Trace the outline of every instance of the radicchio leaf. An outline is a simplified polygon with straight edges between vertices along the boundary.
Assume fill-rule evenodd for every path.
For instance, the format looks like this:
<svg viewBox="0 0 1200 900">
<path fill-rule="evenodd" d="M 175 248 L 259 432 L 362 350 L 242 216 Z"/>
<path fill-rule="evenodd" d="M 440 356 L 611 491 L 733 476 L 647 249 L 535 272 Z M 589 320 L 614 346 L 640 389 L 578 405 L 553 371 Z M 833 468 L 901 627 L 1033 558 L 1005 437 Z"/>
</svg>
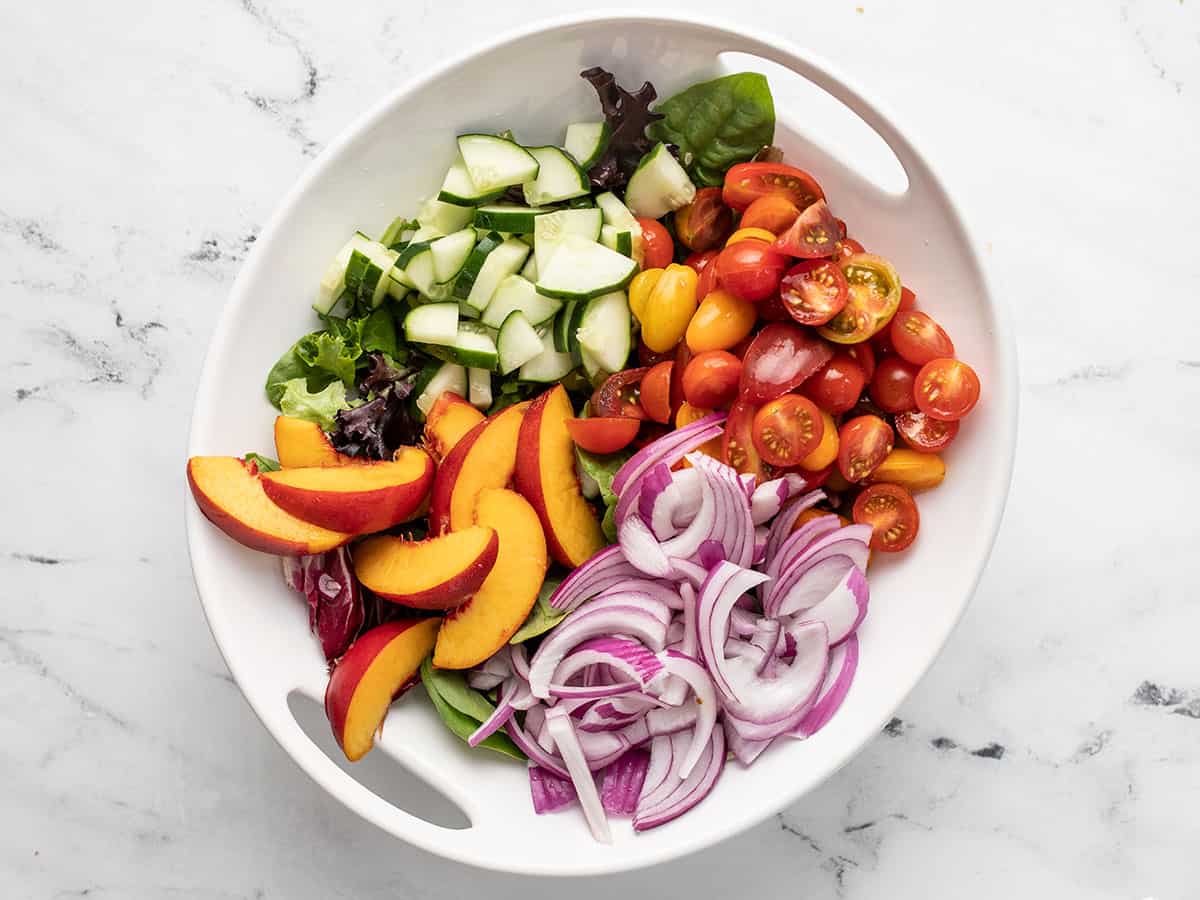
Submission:
<svg viewBox="0 0 1200 900">
<path fill-rule="evenodd" d="M 646 136 L 647 126 L 663 116 L 649 111 L 649 105 L 658 97 L 655 88 L 648 80 L 635 92 L 631 93 L 618 85 L 613 74 L 598 66 L 587 69 L 579 74 L 596 89 L 603 112 L 612 132 L 610 142 L 605 152 L 588 172 L 593 189 L 599 190 L 623 190 L 642 157 L 654 146 L 655 142 Z"/>
<path fill-rule="evenodd" d="M 350 557 L 345 547 L 320 554 L 284 559 L 285 579 L 291 588 L 307 596 L 310 628 L 320 642 L 327 661 L 332 661 L 343 655 L 359 632 L 364 620 L 364 609 L 361 593 L 350 563 Z"/>
</svg>

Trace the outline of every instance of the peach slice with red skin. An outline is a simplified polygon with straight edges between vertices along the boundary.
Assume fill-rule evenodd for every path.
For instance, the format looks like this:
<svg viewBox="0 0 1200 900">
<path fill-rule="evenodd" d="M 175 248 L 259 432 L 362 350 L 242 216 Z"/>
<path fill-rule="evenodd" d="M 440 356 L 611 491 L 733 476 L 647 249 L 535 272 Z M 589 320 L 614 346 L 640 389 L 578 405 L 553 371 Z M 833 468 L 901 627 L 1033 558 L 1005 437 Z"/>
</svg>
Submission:
<svg viewBox="0 0 1200 900">
<path fill-rule="evenodd" d="M 393 460 L 364 462 L 358 465 L 292 468 L 262 474 L 263 487 L 268 497 L 282 508 L 304 520 L 333 530 L 361 534 L 383 530 L 407 520 L 417 511 L 429 492 L 434 476 L 434 462 L 424 450 L 413 447 L 401 447 Z"/>
<path fill-rule="evenodd" d="M 361 464 L 365 461 L 342 454 L 333 447 L 327 434 L 314 422 L 294 417 L 277 416 L 274 426 L 274 436 L 277 458 L 283 468 L 295 468 L 352 465 Z"/>
<path fill-rule="evenodd" d="M 297 517 L 275 504 L 267 495 L 256 467 L 234 457 L 192 457 L 187 464 L 188 482 L 196 502 L 204 516 L 234 540 L 254 550 L 284 556 L 318 554 L 337 547 L 351 540 L 352 534 L 324 528 Z"/>
<path fill-rule="evenodd" d="M 490 573 L 473 596 L 442 619 L 433 658 L 434 665 L 442 668 L 465 669 L 478 665 L 504 646 L 526 620 L 536 600 L 544 579 L 548 563 L 545 538 L 536 512 L 526 500 L 512 490 L 489 488 L 479 492 L 475 514 L 477 525 L 494 529 L 499 539 L 498 555 Z"/>
<path fill-rule="evenodd" d="M 505 487 L 512 480 L 516 460 L 518 436 L 522 419 L 530 405 L 526 402 L 511 406 L 480 422 L 459 440 L 442 462 L 435 477 L 430 508 L 430 530 L 435 533 L 460 530 L 475 524 L 475 507 L 478 496 L 484 489 Z"/>
<path fill-rule="evenodd" d="M 517 449 L 516 486 L 537 512 L 543 526 L 550 553 L 556 561 L 567 567 L 577 567 L 604 547 L 606 542 L 594 510 L 582 495 L 575 464 L 575 446 L 566 423 L 575 416 L 566 390 L 559 384 L 534 400 L 521 425 Z"/>
<path fill-rule="evenodd" d="M 398 604 L 420 609 L 452 609 L 468 599 L 483 583 L 496 562 L 499 546 L 497 533 L 491 527 L 476 526 L 423 541 L 412 541 L 385 535 L 371 536 L 353 548 L 354 569 L 359 581 L 376 594 Z"/>
<path fill-rule="evenodd" d="M 391 621 L 376 627 L 358 637 L 334 667 L 326 689 L 324 705 L 335 738 L 350 762 L 359 760 L 373 747 L 374 739 L 394 698 L 416 679 L 420 665 L 434 644 L 439 622 L 436 618 Z"/>
<path fill-rule="evenodd" d="M 435 401 L 426 418 L 424 437 L 425 446 L 437 461 L 443 460 L 463 437 L 484 419 L 483 413 L 454 392 L 444 391 Z"/>
</svg>

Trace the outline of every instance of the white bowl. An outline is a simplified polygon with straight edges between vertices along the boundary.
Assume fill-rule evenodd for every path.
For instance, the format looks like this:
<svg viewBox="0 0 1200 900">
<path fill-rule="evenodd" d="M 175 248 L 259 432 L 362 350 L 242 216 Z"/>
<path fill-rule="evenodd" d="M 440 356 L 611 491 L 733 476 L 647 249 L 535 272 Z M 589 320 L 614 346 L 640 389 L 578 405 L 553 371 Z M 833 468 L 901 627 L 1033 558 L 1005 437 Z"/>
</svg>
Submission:
<svg viewBox="0 0 1200 900">
<path fill-rule="evenodd" d="M 419 693 L 394 706 L 373 756 L 388 755 L 458 804 L 472 825 L 455 831 L 423 820 L 375 794 L 335 763 L 299 726 L 288 704 L 293 691 L 320 701 L 327 674 L 317 643 L 308 633 L 304 604 L 283 585 L 277 560 L 244 549 L 218 532 L 187 502 L 187 526 L 195 580 L 216 641 L 249 704 L 282 747 L 314 780 L 356 813 L 402 839 L 448 858 L 502 871 L 562 875 L 616 872 L 665 861 L 734 835 L 795 801 L 838 769 L 874 736 L 932 663 L 971 598 L 999 526 L 1013 460 L 1017 401 L 1015 353 L 1005 318 L 990 297 L 976 252 L 950 199 L 924 160 L 887 116 L 826 64 L 773 38 L 695 19 L 635 14 L 596 14 L 562 19 L 518 31 L 462 56 L 390 94 L 331 144 L 292 190 L 258 240 L 236 283 L 212 341 L 198 391 L 189 448 L 191 455 L 271 451 L 273 413 L 262 393 L 265 374 L 279 354 L 314 323 L 309 304 L 324 267 L 348 234 L 359 228 L 373 234 L 434 189 L 450 160 L 456 132 L 511 127 L 527 143 L 557 143 L 565 123 L 597 117 L 595 96 L 577 72 L 601 64 L 632 88 L 649 78 L 662 98 L 695 81 L 731 70 L 757 68 L 771 77 L 779 122 L 775 138 L 789 160 L 816 174 L 834 209 L 868 247 L 889 257 L 981 376 L 984 396 L 949 453 L 947 483 L 921 498 L 922 535 L 909 553 L 871 569 L 872 608 L 861 631 L 862 662 L 847 701 L 829 725 L 813 738 L 773 748 L 748 770 L 731 763 L 707 800 L 677 821 L 640 835 L 618 822 L 613 846 L 595 844 L 577 811 L 537 817 L 532 811 L 524 768 L 484 752 L 469 752 L 438 723 Z M 837 159 L 820 149 L 829 104 L 812 95 L 814 84 L 855 112 L 878 136 L 840 138 Z M 875 161 L 868 143 L 886 141 L 907 178 L 907 191 L 888 193 L 843 164 L 847 158 Z"/>
</svg>

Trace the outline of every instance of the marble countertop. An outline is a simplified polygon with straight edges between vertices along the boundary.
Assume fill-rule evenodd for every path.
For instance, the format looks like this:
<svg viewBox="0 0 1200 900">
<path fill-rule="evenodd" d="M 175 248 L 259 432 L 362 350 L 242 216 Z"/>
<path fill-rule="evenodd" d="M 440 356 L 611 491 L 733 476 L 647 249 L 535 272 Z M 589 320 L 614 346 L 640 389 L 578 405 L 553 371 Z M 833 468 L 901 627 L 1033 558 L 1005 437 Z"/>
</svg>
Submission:
<svg viewBox="0 0 1200 900">
<path fill-rule="evenodd" d="M 195 4 L 50 1 L 0 7 L 0 418 L 5 498 L 0 540 L 0 894 L 7 898 L 454 898 L 484 888 L 491 898 L 649 896 L 864 898 L 1195 898 L 1200 896 L 1200 612 L 1194 505 L 1200 495 L 1200 320 L 1193 245 L 1200 234 L 1200 5 L 1194 0 L 1079 0 L 969 4 L 859 0 L 814 5 L 742 4 L 743 16 L 820 51 L 883 100 L 941 170 L 982 243 L 993 283 L 1015 317 L 1023 377 L 1020 450 L 1006 521 L 973 606 L 933 670 L 871 746 L 825 785 L 781 815 L 702 855 L 648 871 L 567 884 L 477 873 L 398 843 L 348 813 L 290 764 L 241 699 L 213 645 L 190 580 L 182 523 L 182 465 L 190 407 L 206 343 L 236 272 L 278 199 L 316 153 L 374 98 L 445 54 L 515 24 L 513 7 L 430 3 L 301 4 L 295 0 L 213 0 Z M 517 19 L 586 8 L 586 3 L 534 0 Z M 678 7 L 724 14 L 721 4 L 694 1 Z"/>
</svg>

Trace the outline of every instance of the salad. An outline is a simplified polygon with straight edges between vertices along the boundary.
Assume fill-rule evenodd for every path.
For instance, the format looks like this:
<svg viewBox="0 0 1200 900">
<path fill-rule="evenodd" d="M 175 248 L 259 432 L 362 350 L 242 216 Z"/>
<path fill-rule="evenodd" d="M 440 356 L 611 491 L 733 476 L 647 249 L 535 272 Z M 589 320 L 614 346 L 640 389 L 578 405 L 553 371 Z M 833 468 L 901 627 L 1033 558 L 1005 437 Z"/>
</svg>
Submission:
<svg viewBox="0 0 1200 900">
<path fill-rule="evenodd" d="M 650 83 L 631 93 L 602 68 L 582 72 L 599 95 L 600 118 L 566 125 L 561 145 L 526 146 L 514 132 L 461 134 L 440 188 L 376 238 L 357 232 L 337 251 L 316 292 L 317 327 L 288 348 L 267 374 L 266 395 L 276 409 L 275 456 L 195 457 L 187 462 L 188 483 L 203 514 L 235 541 L 282 558 L 285 580 L 307 600 L 310 624 L 331 670 L 324 704 L 335 737 L 350 761 L 368 753 L 391 704 L 418 681 L 447 728 L 468 745 L 524 762 L 536 813 L 578 806 L 597 840 L 610 840 L 610 817 L 629 816 L 638 832 L 668 823 L 705 799 L 730 759 L 747 767 L 776 742 L 809 738 L 831 720 L 851 687 L 860 651 L 856 631 L 867 613 L 871 554 L 902 552 L 919 537 L 916 493 L 936 487 L 946 475 L 941 456 L 980 397 L 980 380 L 889 262 L 850 236 L 817 181 L 774 148 L 774 106 L 766 78 L 747 72 L 704 82 L 660 103 Z"/>
</svg>

